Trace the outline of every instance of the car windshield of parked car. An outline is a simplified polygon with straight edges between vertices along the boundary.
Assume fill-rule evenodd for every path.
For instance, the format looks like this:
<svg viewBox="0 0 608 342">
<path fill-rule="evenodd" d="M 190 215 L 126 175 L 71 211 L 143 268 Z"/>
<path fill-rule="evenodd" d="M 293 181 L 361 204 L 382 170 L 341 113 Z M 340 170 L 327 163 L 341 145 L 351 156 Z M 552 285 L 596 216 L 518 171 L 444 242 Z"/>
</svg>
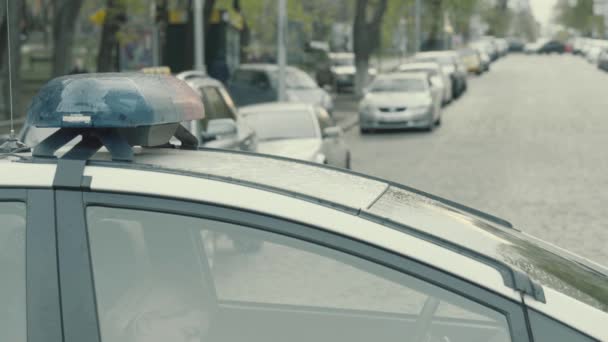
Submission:
<svg viewBox="0 0 608 342">
<path fill-rule="evenodd" d="M 426 90 L 425 84 L 421 79 L 407 78 L 382 78 L 373 82 L 369 89 L 372 93 L 395 92 L 422 92 Z"/>
<path fill-rule="evenodd" d="M 310 76 L 304 72 L 296 69 L 292 69 L 288 68 L 285 72 L 285 84 L 288 89 L 315 89 L 319 87 L 314 80 Z M 276 71 L 271 74 L 273 84 L 278 84 L 278 71 Z"/>
<path fill-rule="evenodd" d="M 257 112 L 247 112 L 243 114 L 244 118 L 256 132 L 259 141 L 267 141 L 293 139 L 301 139 L 314 138 L 318 137 L 317 128 L 312 115 L 308 110 L 261 111 Z"/>
</svg>

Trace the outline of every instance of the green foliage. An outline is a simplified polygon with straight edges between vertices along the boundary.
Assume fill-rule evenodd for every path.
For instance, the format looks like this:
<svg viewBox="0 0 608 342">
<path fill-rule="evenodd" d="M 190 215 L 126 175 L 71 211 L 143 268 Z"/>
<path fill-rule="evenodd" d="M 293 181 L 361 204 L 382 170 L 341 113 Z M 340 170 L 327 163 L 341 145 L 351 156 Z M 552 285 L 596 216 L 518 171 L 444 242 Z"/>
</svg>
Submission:
<svg viewBox="0 0 608 342">
<path fill-rule="evenodd" d="M 603 22 L 601 17 L 595 16 L 593 14 L 593 0 L 578 0 L 575 6 L 570 6 L 568 0 L 560 0 L 556 5 L 556 9 L 557 15 L 555 19 L 556 23 L 560 24 L 568 28 L 574 29 L 578 31 L 582 34 L 588 36 L 592 35 L 595 32 L 603 32 Z"/>
</svg>

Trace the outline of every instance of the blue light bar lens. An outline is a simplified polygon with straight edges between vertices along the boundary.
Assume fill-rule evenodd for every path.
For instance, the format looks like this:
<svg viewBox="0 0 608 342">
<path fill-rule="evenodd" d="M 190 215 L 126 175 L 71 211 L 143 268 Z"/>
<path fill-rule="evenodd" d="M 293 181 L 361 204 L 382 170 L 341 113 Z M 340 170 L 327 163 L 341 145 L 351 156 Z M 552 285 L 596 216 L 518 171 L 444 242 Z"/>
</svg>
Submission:
<svg viewBox="0 0 608 342">
<path fill-rule="evenodd" d="M 158 75 L 138 73 L 102 73 L 74 75 L 55 78 L 42 87 L 32 102 L 27 115 L 29 124 L 38 127 L 129 128 L 176 123 L 204 118 L 204 107 L 198 94 L 185 83 L 169 75 Z"/>
</svg>

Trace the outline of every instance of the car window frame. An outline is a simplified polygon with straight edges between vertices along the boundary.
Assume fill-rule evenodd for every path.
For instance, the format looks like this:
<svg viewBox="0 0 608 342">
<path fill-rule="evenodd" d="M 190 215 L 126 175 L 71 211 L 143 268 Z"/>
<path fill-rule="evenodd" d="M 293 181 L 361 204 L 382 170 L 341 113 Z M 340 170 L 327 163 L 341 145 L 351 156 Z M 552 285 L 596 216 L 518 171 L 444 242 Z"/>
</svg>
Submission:
<svg viewBox="0 0 608 342">
<path fill-rule="evenodd" d="M 63 342 L 63 332 L 57 266 L 55 214 L 55 200 L 53 190 L 25 188 L 0 188 L 0 202 L 22 203 L 26 206 L 25 239 L 25 283 L 26 333 L 28 342 Z"/>
<path fill-rule="evenodd" d="M 504 314 L 509 324 L 511 339 L 516 342 L 531 341 L 525 314 L 526 308 L 523 301 L 515 302 L 483 287 L 416 260 L 369 244 L 365 242 L 330 232 L 321 228 L 248 210 L 208 203 L 202 203 L 178 199 L 109 192 L 86 191 L 82 193 L 80 209 L 84 220 L 86 208 L 92 206 L 160 212 L 208 219 L 240 225 L 293 238 L 337 251 L 390 268 L 402 273 L 415 277 Z M 92 285 L 90 295 L 95 296 Z"/>
<path fill-rule="evenodd" d="M 211 85 L 201 85 L 199 89 L 204 105 L 209 105 L 210 108 L 205 108 L 207 113 L 210 115 L 204 119 L 207 122 L 214 119 L 229 119 L 236 120 L 233 108 L 227 103 L 226 98 L 222 93 L 221 88 L 217 86 Z M 219 117 L 215 111 L 216 109 L 216 104 L 212 104 L 208 95 L 207 91 L 213 91 L 215 92 L 220 104 L 224 106 L 227 117 Z"/>
</svg>

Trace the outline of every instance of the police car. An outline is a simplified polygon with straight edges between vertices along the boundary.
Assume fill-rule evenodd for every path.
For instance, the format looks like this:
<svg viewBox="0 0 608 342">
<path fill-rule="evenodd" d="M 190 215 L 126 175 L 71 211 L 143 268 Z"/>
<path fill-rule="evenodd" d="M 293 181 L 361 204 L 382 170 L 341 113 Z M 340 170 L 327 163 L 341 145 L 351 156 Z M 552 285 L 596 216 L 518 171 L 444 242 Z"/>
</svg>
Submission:
<svg viewBox="0 0 608 342">
<path fill-rule="evenodd" d="M 196 92 L 180 81 L 165 75 L 91 74 L 56 78 L 42 88 L 29 109 L 28 122 L 35 127 L 59 129 L 36 146 L 11 148 L 0 160 L 0 340 L 13 342 L 244 341 L 402 341 L 428 342 L 491 341 L 608 341 L 608 271 L 603 267 L 531 237 L 500 218 L 397 184 L 352 172 L 306 162 L 242 152 L 198 148 L 198 141 L 179 122 L 202 119 L 204 109 Z M 179 147 L 168 144 L 173 136 L 182 142 Z M 79 135 L 76 145 L 68 143 Z"/>
</svg>

